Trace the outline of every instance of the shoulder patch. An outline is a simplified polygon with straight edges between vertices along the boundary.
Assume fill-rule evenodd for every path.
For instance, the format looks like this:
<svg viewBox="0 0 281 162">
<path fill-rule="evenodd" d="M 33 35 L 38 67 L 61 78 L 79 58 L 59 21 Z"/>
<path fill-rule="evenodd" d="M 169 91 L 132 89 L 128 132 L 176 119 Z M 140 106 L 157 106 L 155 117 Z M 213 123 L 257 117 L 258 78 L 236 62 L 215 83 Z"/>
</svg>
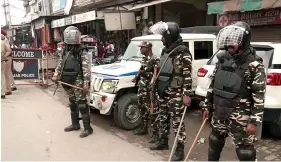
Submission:
<svg viewBox="0 0 281 162">
<path fill-rule="evenodd" d="M 249 66 L 256 67 L 259 65 L 260 65 L 262 64 L 258 61 L 256 60 L 252 62 L 249 64 Z"/>
</svg>

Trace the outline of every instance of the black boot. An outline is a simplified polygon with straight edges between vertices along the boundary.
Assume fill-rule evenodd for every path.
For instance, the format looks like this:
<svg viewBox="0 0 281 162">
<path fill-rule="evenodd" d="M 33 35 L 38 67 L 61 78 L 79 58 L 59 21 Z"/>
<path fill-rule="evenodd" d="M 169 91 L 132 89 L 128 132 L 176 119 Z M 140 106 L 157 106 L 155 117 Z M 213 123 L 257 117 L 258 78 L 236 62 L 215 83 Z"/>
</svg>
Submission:
<svg viewBox="0 0 281 162">
<path fill-rule="evenodd" d="M 150 147 L 150 150 L 168 150 L 169 148 L 168 141 L 168 137 L 163 137 L 159 139 L 159 142 L 158 142 L 153 146 Z"/>
<path fill-rule="evenodd" d="M 82 118 L 84 129 L 84 130 L 80 135 L 81 139 L 82 138 L 86 137 L 93 133 L 93 130 L 91 126 L 90 125 L 90 118 L 89 114 L 84 114 L 83 116 L 82 114 Z"/>
<path fill-rule="evenodd" d="M 5 95 L 1 95 L 1 99 L 5 99 L 6 98 Z"/>
<path fill-rule="evenodd" d="M 148 133 L 148 128 L 147 124 L 143 124 L 140 128 L 141 129 L 136 130 L 134 133 L 134 135 L 147 135 Z"/>
<path fill-rule="evenodd" d="M 13 91 L 16 91 L 17 89 L 18 88 L 14 87 L 10 89 Z"/>
<path fill-rule="evenodd" d="M 171 161 L 180 161 L 184 160 L 184 144 L 178 143 L 177 147 L 174 154 L 171 159 Z"/>
<path fill-rule="evenodd" d="M 76 111 L 72 111 L 71 113 L 71 117 L 72 125 L 69 126 L 64 129 L 65 132 L 75 131 L 80 129 L 80 126 L 78 118 L 78 112 Z"/>
</svg>

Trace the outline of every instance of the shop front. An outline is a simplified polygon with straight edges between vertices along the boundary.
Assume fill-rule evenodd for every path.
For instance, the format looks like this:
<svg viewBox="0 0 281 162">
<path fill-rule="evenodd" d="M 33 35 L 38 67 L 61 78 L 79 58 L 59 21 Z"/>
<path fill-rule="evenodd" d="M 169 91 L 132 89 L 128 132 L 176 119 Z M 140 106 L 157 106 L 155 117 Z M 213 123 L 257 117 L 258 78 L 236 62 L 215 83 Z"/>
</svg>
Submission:
<svg viewBox="0 0 281 162">
<path fill-rule="evenodd" d="M 54 30 L 54 40 L 58 42 L 63 40 L 63 32 L 65 28 L 71 25 L 76 26 L 80 31 L 82 35 L 88 35 L 92 36 L 96 38 L 100 38 L 98 37 L 97 36 L 97 25 L 96 25 L 100 18 L 96 16 L 96 11 L 94 10 L 95 11 L 91 11 L 79 14 L 72 15 L 67 17 L 51 21 L 51 28 L 55 29 Z"/>
<path fill-rule="evenodd" d="M 238 21 L 242 21 L 247 22 L 251 26 L 252 30 L 252 42 L 281 42 L 281 0 L 278 1 L 254 0 L 247 1 L 243 0 L 238 1 L 236 0 L 231 1 L 219 2 L 208 3 L 208 14 L 217 14 L 217 25 L 222 26 L 226 26 L 234 23 Z"/>
</svg>

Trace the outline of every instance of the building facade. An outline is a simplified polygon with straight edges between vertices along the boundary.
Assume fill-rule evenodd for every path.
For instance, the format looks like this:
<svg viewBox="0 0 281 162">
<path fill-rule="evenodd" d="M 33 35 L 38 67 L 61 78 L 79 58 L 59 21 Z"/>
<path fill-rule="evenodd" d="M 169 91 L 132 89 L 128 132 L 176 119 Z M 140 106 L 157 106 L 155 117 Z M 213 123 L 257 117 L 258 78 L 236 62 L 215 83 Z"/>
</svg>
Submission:
<svg viewBox="0 0 281 162">
<path fill-rule="evenodd" d="M 217 25 L 221 26 L 225 26 L 234 23 L 238 21 L 244 21 L 251 25 L 252 31 L 252 42 L 258 41 L 265 42 L 281 42 L 281 0 L 231 0 L 229 1 L 224 1 L 218 2 L 208 3 L 208 14 L 213 14 L 217 16 Z"/>
</svg>

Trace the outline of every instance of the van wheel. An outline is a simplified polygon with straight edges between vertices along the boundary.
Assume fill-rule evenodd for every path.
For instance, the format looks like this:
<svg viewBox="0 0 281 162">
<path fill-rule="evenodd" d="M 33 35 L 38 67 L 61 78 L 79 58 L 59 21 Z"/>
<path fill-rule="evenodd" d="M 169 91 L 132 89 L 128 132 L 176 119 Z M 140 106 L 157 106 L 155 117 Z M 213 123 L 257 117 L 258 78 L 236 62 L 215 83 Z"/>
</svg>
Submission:
<svg viewBox="0 0 281 162">
<path fill-rule="evenodd" d="M 116 125 L 126 130 L 132 130 L 140 126 L 141 122 L 141 113 L 138 107 L 138 99 L 137 95 L 133 93 L 128 93 L 130 94 L 126 94 L 120 98 L 117 102 L 117 106 L 118 107 L 114 108 L 114 118 Z"/>
</svg>

